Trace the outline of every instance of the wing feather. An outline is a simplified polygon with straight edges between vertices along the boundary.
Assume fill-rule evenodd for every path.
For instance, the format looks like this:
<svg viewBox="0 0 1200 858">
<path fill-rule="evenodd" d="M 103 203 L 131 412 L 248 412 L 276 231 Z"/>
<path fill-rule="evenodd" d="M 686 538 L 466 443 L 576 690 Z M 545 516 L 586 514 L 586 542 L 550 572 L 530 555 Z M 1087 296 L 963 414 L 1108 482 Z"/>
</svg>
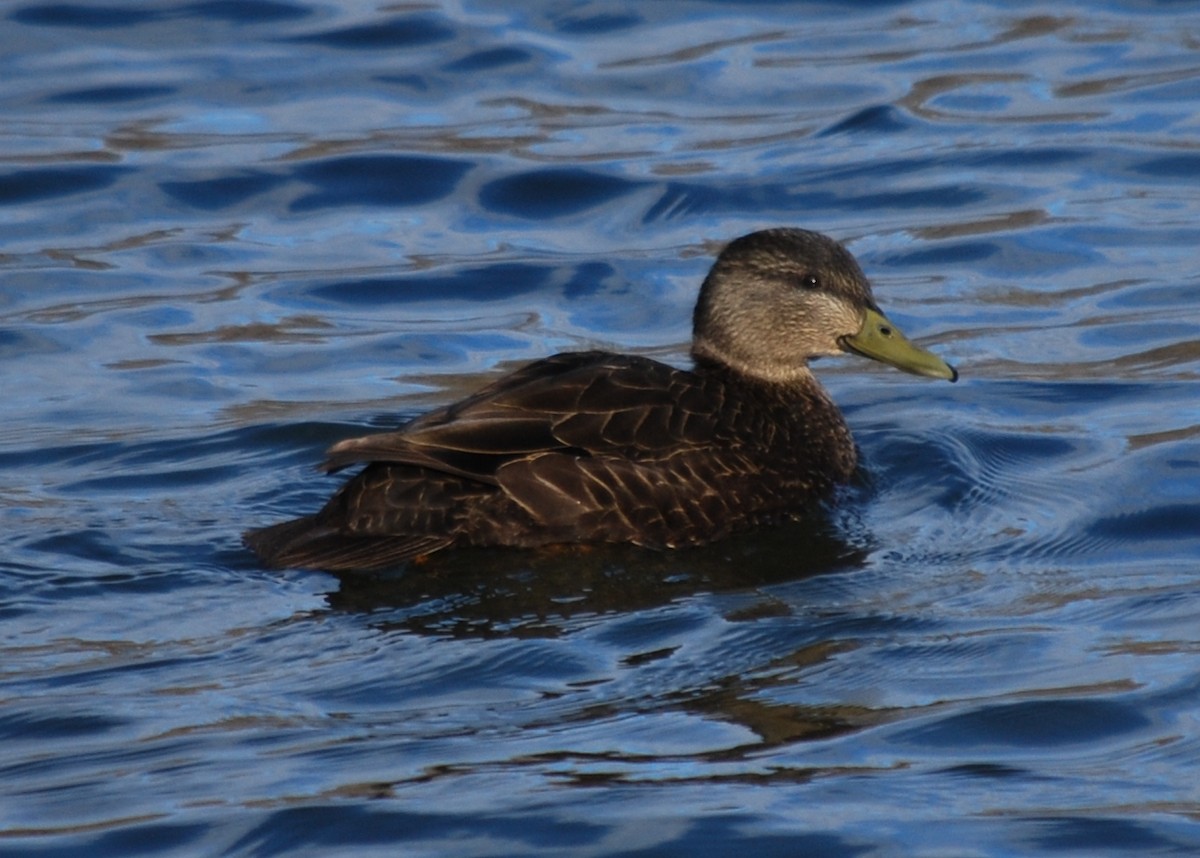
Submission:
<svg viewBox="0 0 1200 858">
<path fill-rule="evenodd" d="M 496 485 L 496 471 L 510 462 L 544 453 L 561 452 L 582 455 L 616 454 L 639 459 L 711 441 L 719 403 L 691 374 L 645 358 L 597 352 L 563 354 L 535 362 L 458 403 L 430 413 L 399 430 L 342 441 L 330 448 L 324 467 L 332 471 L 359 462 L 386 462 L 415 465 Z"/>
</svg>

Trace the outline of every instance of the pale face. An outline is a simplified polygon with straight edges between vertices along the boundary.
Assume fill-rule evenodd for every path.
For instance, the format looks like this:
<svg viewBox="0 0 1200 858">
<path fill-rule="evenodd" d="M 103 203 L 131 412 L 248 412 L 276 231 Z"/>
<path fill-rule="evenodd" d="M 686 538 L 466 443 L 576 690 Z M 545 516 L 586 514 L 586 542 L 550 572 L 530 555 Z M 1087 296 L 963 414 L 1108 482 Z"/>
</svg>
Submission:
<svg viewBox="0 0 1200 858">
<path fill-rule="evenodd" d="M 861 331 L 867 306 L 873 306 L 868 283 L 850 254 L 829 238 L 800 230 L 773 230 L 736 240 L 722 253 L 705 282 L 695 317 L 695 349 L 697 354 L 719 360 L 749 375 L 781 382 L 807 374 L 809 358 L 844 353 L 840 340 Z"/>
<path fill-rule="evenodd" d="M 827 236 L 802 230 L 782 229 L 754 233 L 733 241 L 721 254 L 705 281 L 695 311 L 693 352 L 696 356 L 723 363 L 746 375 L 772 381 L 791 381 L 807 376 L 809 359 L 851 351 L 919 374 L 954 380 L 958 374 L 942 360 L 911 343 L 876 307 L 868 282 L 850 253 Z"/>
</svg>

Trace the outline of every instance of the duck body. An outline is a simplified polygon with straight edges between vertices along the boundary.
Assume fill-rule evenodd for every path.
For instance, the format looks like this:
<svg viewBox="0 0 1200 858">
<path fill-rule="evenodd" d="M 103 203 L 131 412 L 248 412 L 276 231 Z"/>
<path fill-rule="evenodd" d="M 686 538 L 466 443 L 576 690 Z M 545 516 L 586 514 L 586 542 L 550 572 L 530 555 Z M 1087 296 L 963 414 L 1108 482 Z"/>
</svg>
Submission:
<svg viewBox="0 0 1200 858">
<path fill-rule="evenodd" d="M 399 430 L 335 444 L 324 466 L 330 471 L 365 461 L 370 463 L 313 516 L 252 532 L 246 541 L 273 565 L 368 569 L 390 566 L 439 549 L 458 545 L 530 547 L 576 541 L 629 542 L 657 549 L 702 544 L 813 504 L 850 476 L 856 461 L 854 444 L 840 413 L 821 388 L 747 382 L 718 367 L 701 366 L 689 373 L 646 358 L 601 352 L 560 354 L 529 365 L 463 401 L 425 415 Z"/>
<path fill-rule="evenodd" d="M 244 540 L 268 565 L 336 570 L 386 568 L 456 545 L 530 547 L 571 542 L 628 542 L 656 549 L 705 544 L 746 528 L 806 513 L 852 475 L 856 465 L 855 444 L 840 412 L 808 368 L 808 357 L 875 348 L 864 336 L 875 314 L 892 330 L 875 308 L 865 281 L 849 253 L 824 236 L 800 230 L 771 230 L 738 239 L 720 256 L 702 289 L 696 312 L 691 372 L 645 358 L 597 351 L 560 354 L 531 363 L 465 399 L 426 414 L 397 431 L 344 440 L 331 448 L 324 467 L 329 471 L 366 463 L 316 514 L 248 532 Z M 919 359 L 916 368 L 893 359 L 901 368 L 954 380 L 953 369 L 899 337 L 901 358 Z M 863 348 L 846 338 L 863 337 Z"/>
</svg>

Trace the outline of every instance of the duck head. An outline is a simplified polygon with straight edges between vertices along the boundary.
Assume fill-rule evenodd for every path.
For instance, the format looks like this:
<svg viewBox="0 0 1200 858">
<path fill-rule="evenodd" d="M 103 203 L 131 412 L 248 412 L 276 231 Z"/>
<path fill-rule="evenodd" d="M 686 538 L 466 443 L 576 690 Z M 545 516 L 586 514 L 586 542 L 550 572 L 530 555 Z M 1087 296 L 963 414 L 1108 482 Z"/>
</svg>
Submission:
<svg viewBox="0 0 1200 858">
<path fill-rule="evenodd" d="M 745 375 L 773 382 L 789 382 L 809 377 L 808 361 L 815 357 L 852 352 L 918 375 L 957 381 L 957 371 L 936 355 L 913 344 L 876 306 L 869 283 L 852 255 L 839 243 L 821 233 L 783 227 L 752 233 L 732 241 L 719 255 L 702 286 L 694 314 L 693 356 L 724 364 Z"/>
</svg>

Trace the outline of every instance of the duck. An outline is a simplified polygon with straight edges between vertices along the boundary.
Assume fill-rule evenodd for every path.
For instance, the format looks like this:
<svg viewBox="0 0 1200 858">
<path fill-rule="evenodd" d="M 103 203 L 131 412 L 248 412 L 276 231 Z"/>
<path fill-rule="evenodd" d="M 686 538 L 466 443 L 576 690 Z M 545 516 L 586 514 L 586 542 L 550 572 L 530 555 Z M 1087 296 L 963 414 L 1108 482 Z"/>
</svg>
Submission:
<svg viewBox="0 0 1200 858">
<path fill-rule="evenodd" d="M 955 382 L 959 373 L 941 358 L 911 342 L 882 312 L 857 261 L 841 243 L 819 232 L 784 226 L 756 231 L 728 242 L 703 280 L 694 309 L 690 368 L 679 368 L 642 356 L 594 350 L 558 354 L 529 363 L 463 399 L 428 412 L 399 429 L 340 441 L 327 450 L 326 473 L 363 465 L 316 513 L 245 532 L 243 542 L 269 567 L 369 571 L 400 567 L 455 547 L 533 548 L 571 544 L 627 543 L 658 550 L 705 545 L 741 531 L 817 514 L 838 487 L 850 481 L 858 463 L 858 450 L 842 413 L 811 370 L 810 361 L 823 356 L 854 353 L 914 374 Z"/>
</svg>

